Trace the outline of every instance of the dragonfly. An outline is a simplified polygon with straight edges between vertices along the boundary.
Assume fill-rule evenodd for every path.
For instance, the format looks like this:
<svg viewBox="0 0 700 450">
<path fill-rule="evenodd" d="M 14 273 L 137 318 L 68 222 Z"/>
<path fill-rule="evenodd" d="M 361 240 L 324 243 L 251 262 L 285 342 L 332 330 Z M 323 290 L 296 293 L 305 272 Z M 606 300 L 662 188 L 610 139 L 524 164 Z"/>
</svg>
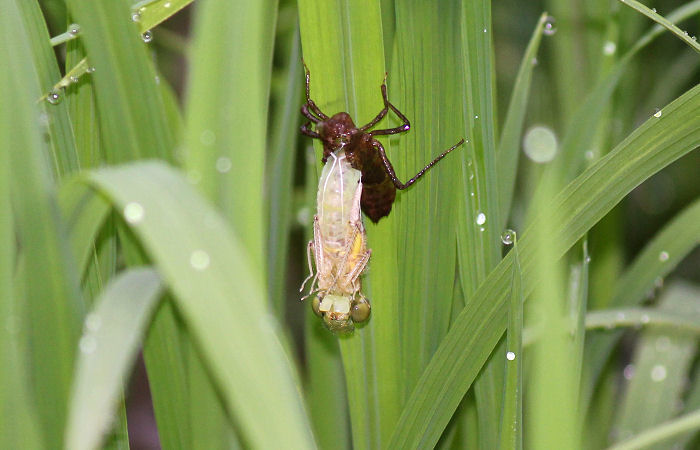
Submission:
<svg viewBox="0 0 700 450">
<path fill-rule="evenodd" d="M 360 202 L 362 211 L 375 223 L 390 213 L 396 196 L 396 190 L 404 190 L 416 182 L 432 167 L 452 151 L 464 143 L 464 138 L 439 155 L 405 183 L 400 181 L 382 145 L 374 136 L 399 134 L 409 131 L 411 126 L 409 120 L 388 99 L 386 83 L 386 74 L 381 86 L 384 108 L 367 124 L 357 128 L 348 112 L 339 112 L 330 117 L 322 112 L 310 96 L 310 72 L 304 63 L 306 79 L 306 102 L 301 108 L 301 112 L 309 121 L 301 126 L 301 132 L 309 137 L 321 140 L 323 147 L 322 162 L 325 164 L 331 155 L 342 149 L 352 168 L 360 171 L 363 190 Z M 388 114 L 390 109 L 403 121 L 399 127 L 371 130 Z M 315 130 L 311 128 L 314 123 Z"/>
<path fill-rule="evenodd" d="M 341 334 L 352 332 L 355 324 L 367 321 L 370 314 L 370 303 L 361 291 L 361 275 L 367 266 L 372 253 L 368 246 L 360 206 L 363 189 L 360 172 L 351 166 L 346 155 L 342 150 L 329 154 L 330 162 L 324 166 L 319 182 L 317 197 L 317 213 L 314 218 L 314 239 L 308 243 L 307 254 L 310 274 L 299 289 L 303 291 L 305 284 L 312 278 L 309 293 L 302 300 L 315 294 L 312 304 L 313 312 L 322 318 L 327 328 L 333 332 Z M 315 274 L 312 265 L 312 258 L 315 264 Z"/>
</svg>

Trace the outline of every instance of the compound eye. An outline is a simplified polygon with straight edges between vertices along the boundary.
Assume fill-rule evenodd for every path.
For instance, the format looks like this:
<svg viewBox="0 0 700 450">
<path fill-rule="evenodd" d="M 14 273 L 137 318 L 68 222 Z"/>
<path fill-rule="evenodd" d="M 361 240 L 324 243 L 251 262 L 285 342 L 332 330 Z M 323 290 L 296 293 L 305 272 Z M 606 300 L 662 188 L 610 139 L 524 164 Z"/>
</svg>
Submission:
<svg viewBox="0 0 700 450">
<path fill-rule="evenodd" d="M 312 309 L 315 315 L 319 316 L 317 317 L 322 317 L 322 314 L 320 310 L 320 305 L 321 301 L 318 297 L 314 297 L 311 303 Z"/>
<path fill-rule="evenodd" d="M 366 321 L 369 317 L 371 308 L 369 302 L 365 298 L 361 298 L 352 306 L 351 311 L 351 317 L 354 322 L 362 322 Z"/>
</svg>

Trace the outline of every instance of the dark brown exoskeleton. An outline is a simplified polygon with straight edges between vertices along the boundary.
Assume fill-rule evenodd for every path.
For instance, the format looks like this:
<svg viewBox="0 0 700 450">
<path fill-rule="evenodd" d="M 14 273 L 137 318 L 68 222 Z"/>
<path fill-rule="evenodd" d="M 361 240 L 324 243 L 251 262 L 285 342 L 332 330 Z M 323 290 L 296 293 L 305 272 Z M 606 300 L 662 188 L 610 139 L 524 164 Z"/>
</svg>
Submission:
<svg viewBox="0 0 700 450">
<path fill-rule="evenodd" d="M 301 109 L 301 113 L 311 121 L 301 126 L 301 133 L 322 141 L 324 150 L 322 161 L 324 165 L 331 153 L 343 148 L 352 167 L 362 173 L 361 181 L 363 185 L 361 200 L 362 211 L 375 223 L 390 213 L 396 194 L 396 189 L 404 190 L 421 178 L 427 171 L 450 152 L 464 143 L 464 138 L 437 157 L 404 184 L 398 179 L 381 143 L 373 136 L 397 134 L 408 131 L 410 127 L 409 120 L 392 104 L 388 100 L 386 84 L 386 75 L 381 87 L 384 107 L 372 121 L 361 127 L 356 127 L 348 112 L 340 112 L 330 117 L 323 113 L 310 97 L 310 73 L 306 67 L 306 102 Z M 403 122 L 399 127 L 368 131 L 386 116 L 390 108 Z M 310 128 L 312 121 L 316 126 L 316 132 Z"/>
</svg>

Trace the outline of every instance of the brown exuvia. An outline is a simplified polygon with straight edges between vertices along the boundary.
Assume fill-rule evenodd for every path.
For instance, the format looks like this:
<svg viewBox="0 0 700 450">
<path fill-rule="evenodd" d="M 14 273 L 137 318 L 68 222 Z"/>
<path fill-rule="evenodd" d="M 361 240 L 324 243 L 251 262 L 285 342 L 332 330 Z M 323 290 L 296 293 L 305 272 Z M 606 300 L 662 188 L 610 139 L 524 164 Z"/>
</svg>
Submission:
<svg viewBox="0 0 700 450">
<path fill-rule="evenodd" d="M 352 167 L 362 173 L 361 181 L 363 188 L 361 199 L 361 210 L 375 223 L 390 213 L 396 194 L 396 189 L 406 189 L 418 180 L 429 169 L 453 150 L 464 143 L 464 138 L 437 157 L 404 184 L 398 179 L 381 143 L 373 136 L 397 134 L 408 131 L 410 127 L 409 120 L 387 99 L 386 77 L 381 86 L 384 107 L 371 122 L 361 127 L 357 127 L 348 113 L 340 112 L 330 117 L 323 113 L 310 97 L 310 73 L 306 67 L 306 103 L 301 107 L 301 112 L 309 121 L 301 127 L 301 133 L 322 141 L 324 151 L 322 161 L 324 165 L 331 153 L 343 148 Z M 399 127 L 368 131 L 386 116 L 390 108 L 403 122 Z M 311 129 L 312 121 L 315 125 L 315 131 Z"/>
</svg>

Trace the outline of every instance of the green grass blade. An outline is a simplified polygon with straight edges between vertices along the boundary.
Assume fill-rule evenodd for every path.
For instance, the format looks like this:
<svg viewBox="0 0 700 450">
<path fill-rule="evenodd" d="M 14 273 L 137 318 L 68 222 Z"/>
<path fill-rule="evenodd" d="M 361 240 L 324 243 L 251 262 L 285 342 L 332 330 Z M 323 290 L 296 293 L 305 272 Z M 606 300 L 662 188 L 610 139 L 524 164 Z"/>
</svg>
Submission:
<svg viewBox="0 0 700 450">
<path fill-rule="evenodd" d="M 298 111 L 302 96 L 300 82 L 302 75 L 300 42 L 297 29 L 294 34 L 286 72 L 287 83 L 284 96 L 270 125 L 273 135 L 270 150 L 270 160 L 266 177 L 269 182 L 267 191 L 268 217 L 267 259 L 268 289 L 271 303 L 281 318 L 285 311 L 285 284 L 286 280 L 290 225 L 292 221 L 293 185 L 294 158 L 296 153 L 294 150 L 299 131 L 300 115 Z"/>
<path fill-rule="evenodd" d="M 340 339 L 346 378 L 353 439 L 355 448 L 377 448 L 384 445 L 399 413 L 401 404 L 400 379 L 398 324 L 397 246 L 393 226 L 395 220 L 393 214 L 376 226 L 366 222 L 369 245 L 373 252 L 369 272 L 363 279 L 363 291 L 372 303 L 372 317 L 366 326 L 355 330 L 353 337 Z M 329 114 L 347 111 L 358 125 L 369 122 L 382 108 L 380 84 L 385 73 L 381 14 L 378 3 L 367 0 L 332 2 L 306 0 L 299 2 L 300 30 L 304 59 L 311 72 L 311 95 L 322 110 Z M 385 139 L 385 147 L 390 152 Z"/>
<path fill-rule="evenodd" d="M 161 448 L 186 450 L 193 448 L 191 417 L 184 412 L 193 410 L 189 401 L 189 382 L 186 361 L 188 347 L 182 322 L 176 315 L 172 299 L 161 302 L 160 308 L 155 314 L 143 347 L 143 355 L 147 370 L 149 384 Z"/>
<path fill-rule="evenodd" d="M 695 356 L 698 339 L 696 335 L 685 333 L 681 330 L 650 328 L 644 330 L 637 344 L 635 355 L 630 364 L 634 371 L 626 386 L 625 392 L 619 408 L 612 433 L 616 441 L 626 439 L 642 431 L 672 418 L 676 414 L 678 402 L 682 402 L 689 370 Z M 697 301 L 700 297 L 700 290 L 695 286 L 678 282 L 669 286 L 659 303 L 658 310 L 686 314 L 692 314 L 697 312 Z M 648 405 L 655 405 L 651 409 Z"/>
<path fill-rule="evenodd" d="M 34 0 L 16 2 L 20 10 L 26 28 L 36 73 L 39 80 L 39 90 L 34 93 L 38 99 L 42 92 L 48 92 L 56 79 L 60 77 L 60 72 L 53 49 L 49 43 L 49 34 L 38 1 Z M 55 105 L 43 102 L 40 107 L 46 116 L 50 141 L 50 146 L 54 164 L 52 168 L 57 176 L 76 171 L 79 167 L 78 157 L 70 119 L 68 113 L 68 106 L 65 102 Z"/>
<path fill-rule="evenodd" d="M 19 315 L 21 298 L 15 295 L 13 281 L 16 259 L 16 247 L 11 200 L 10 159 L 11 146 L 5 145 L 14 125 L 12 117 L 15 113 L 14 108 L 0 108 L 0 211 L 4 211 L 0 216 L 0 315 L 5 321 L 5 331 L 0 342 L 0 413 L 4 419 L 0 423 L 0 448 L 20 448 L 39 449 L 42 438 L 37 413 L 33 408 L 29 390 L 28 363 L 22 344 L 26 344 L 22 336 L 18 333 L 22 320 Z M 9 61 L 9 52 L 7 46 L 15 44 L 10 40 L 0 40 L 0 60 Z M 12 78 L 9 71 L 0 71 L 0 93 L 4 86 L 11 86 L 10 82 Z M 11 20 L 17 18 L 16 10 L 3 9 L 5 17 Z M 0 25 L 7 26 L 1 16 Z"/>
<path fill-rule="evenodd" d="M 132 269 L 117 277 L 104 291 L 92 312 L 86 316 L 85 331 L 80 341 L 81 354 L 78 358 L 72 392 L 65 442 L 66 448 L 77 449 L 92 449 L 98 447 L 110 425 L 112 413 L 128 375 L 138 353 L 143 335 L 148 326 L 149 320 L 159 300 L 162 287 L 159 277 L 153 269 Z"/>
<path fill-rule="evenodd" d="M 675 160 L 696 148 L 700 143 L 700 86 L 696 86 L 666 107 L 662 118 L 647 121 L 607 155 L 592 166 L 567 186 L 553 201 L 551 222 L 556 225 L 550 238 L 556 248 L 555 255 L 562 255 L 629 192 L 640 183 Z M 461 313 L 441 344 L 407 403 L 390 442 L 390 446 L 434 445 L 463 396 L 506 327 L 505 305 L 507 292 L 508 276 L 512 270 L 512 257 L 507 256 L 494 270 L 476 292 L 470 304 Z M 523 263 L 524 293 L 530 293 L 534 286 L 534 275 L 531 260 L 535 250 L 530 229 L 521 238 L 520 256 Z"/>
<path fill-rule="evenodd" d="M 646 430 L 638 435 L 628 440 L 619 443 L 609 448 L 609 450 L 635 450 L 643 448 L 647 448 L 655 444 L 661 444 L 667 439 L 679 436 L 700 429 L 700 410 L 697 410 L 660 425 Z"/>
<path fill-rule="evenodd" d="M 129 9 L 124 2 L 96 2 L 89 0 L 68 0 L 68 5 L 74 18 L 81 26 L 81 32 L 90 63 L 96 70 L 91 75 L 94 82 L 106 161 L 111 162 L 125 161 L 149 156 L 169 159 L 173 149 L 173 133 L 163 112 L 163 102 L 155 80 L 154 68 L 137 28 L 131 20 Z M 119 116 L 119 122 L 112 119 Z"/>
<path fill-rule="evenodd" d="M 97 171 L 90 175 L 89 182 L 110 197 L 119 211 L 123 211 L 147 253 L 155 263 L 166 284 L 173 293 L 176 304 L 217 387 L 227 408 L 239 423 L 246 442 L 260 448 L 313 448 L 314 442 L 299 393 L 294 371 L 280 341 L 275 319 L 267 311 L 262 277 L 250 267 L 248 257 L 237 235 L 232 234 L 222 217 L 176 172 L 159 163 L 146 163 Z M 162 233 L 165 226 L 169 233 Z"/>
<path fill-rule="evenodd" d="M 185 143 L 185 166 L 202 191 L 217 204 L 239 234 L 246 237 L 244 242 L 251 259 L 250 263 L 260 272 L 264 271 L 264 228 L 263 185 L 270 78 L 277 4 L 274 0 L 241 4 L 225 1 L 206 2 L 200 5 L 195 26 L 195 38 L 192 49 L 191 78 L 188 86 Z"/>
<path fill-rule="evenodd" d="M 22 340 L 26 340 L 27 364 L 32 404 L 38 414 L 45 444 L 61 442 L 67 402 L 73 367 L 73 361 L 79 330 L 79 318 L 82 313 L 77 277 L 72 271 L 73 267 L 57 207 L 51 172 L 47 164 L 49 151 L 43 143 L 38 124 L 40 110 L 35 101 L 40 85 L 28 27 L 16 2 L 12 0 L 3 0 L 0 4 L 0 35 L 2 58 L 6 63 L 4 80 L 0 85 L 0 98 L 13 107 L 4 114 L 0 149 L 9 161 L 12 208 L 16 237 L 12 239 L 21 250 L 21 261 L 15 269 L 16 294 L 21 296 L 16 300 L 18 323 L 25 333 Z"/>
<path fill-rule="evenodd" d="M 680 29 L 670 21 L 659 14 L 657 14 L 655 10 L 650 9 L 644 5 L 634 0 L 618 0 L 622 3 L 643 14 L 667 29 L 677 36 L 697 52 L 700 52 L 700 45 L 696 39 L 692 39 L 688 32 Z"/>
<path fill-rule="evenodd" d="M 514 235 L 512 252 L 514 252 L 513 272 L 510 291 L 506 345 L 505 381 L 500 420 L 499 449 L 522 450 L 522 439 L 523 373 L 522 369 L 523 349 L 522 340 L 523 318 L 523 307 L 524 299 L 522 291 L 522 277 L 518 253 L 517 240 Z"/>
<path fill-rule="evenodd" d="M 505 227 L 508 220 L 513 197 L 522 136 L 522 128 L 524 123 L 533 71 L 542 36 L 542 30 L 548 14 L 544 13 L 540 18 L 537 24 L 523 56 L 514 85 L 499 142 L 496 157 L 496 166 L 498 170 L 498 186 L 501 227 Z"/>
<path fill-rule="evenodd" d="M 618 327 L 624 327 L 639 328 L 644 326 L 676 329 L 693 333 L 700 334 L 700 314 L 681 314 L 666 312 L 653 308 L 622 308 L 618 309 L 608 309 L 589 312 L 586 316 L 586 330 L 605 329 L 610 329 Z"/>
<path fill-rule="evenodd" d="M 144 5 L 135 9 L 132 5 L 132 19 L 138 23 L 142 32 L 155 27 L 169 18 L 182 9 L 189 5 L 194 0 L 156 0 L 151 2 L 136 2 L 134 6 L 142 4 Z"/>
<path fill-rule="evenodd" d="M 392 214 L 396 214 L 399 270 L 400 326 L 402 366 L 405 377 L 402 383 L 404 397 L 410 392 L 449 326 L 453 299 L 457 248 L 455 237 L 457 212 L 454 206 L 458 199 L 458 190 L 453 188 L 460 183 L 459 161 L 467 150 L 462 146 L 449 155 L 410 189 L 399 193 Z M 412 176 L 430 161 L 464 137 L 461 100 L 458 95 L 462 79 L 460 71 L 453 66 L 462 56 L 460 41 L 460 5 L 455 2 L 443 5 L 409 0 L 396 3 L 396 53 L 393 57 L 395 77 L 389 77 L 390 99 L 411 121 L 412 131 L 399 137 L 390 155 L 400 179 L 404 180 Z"/>
</svg>

